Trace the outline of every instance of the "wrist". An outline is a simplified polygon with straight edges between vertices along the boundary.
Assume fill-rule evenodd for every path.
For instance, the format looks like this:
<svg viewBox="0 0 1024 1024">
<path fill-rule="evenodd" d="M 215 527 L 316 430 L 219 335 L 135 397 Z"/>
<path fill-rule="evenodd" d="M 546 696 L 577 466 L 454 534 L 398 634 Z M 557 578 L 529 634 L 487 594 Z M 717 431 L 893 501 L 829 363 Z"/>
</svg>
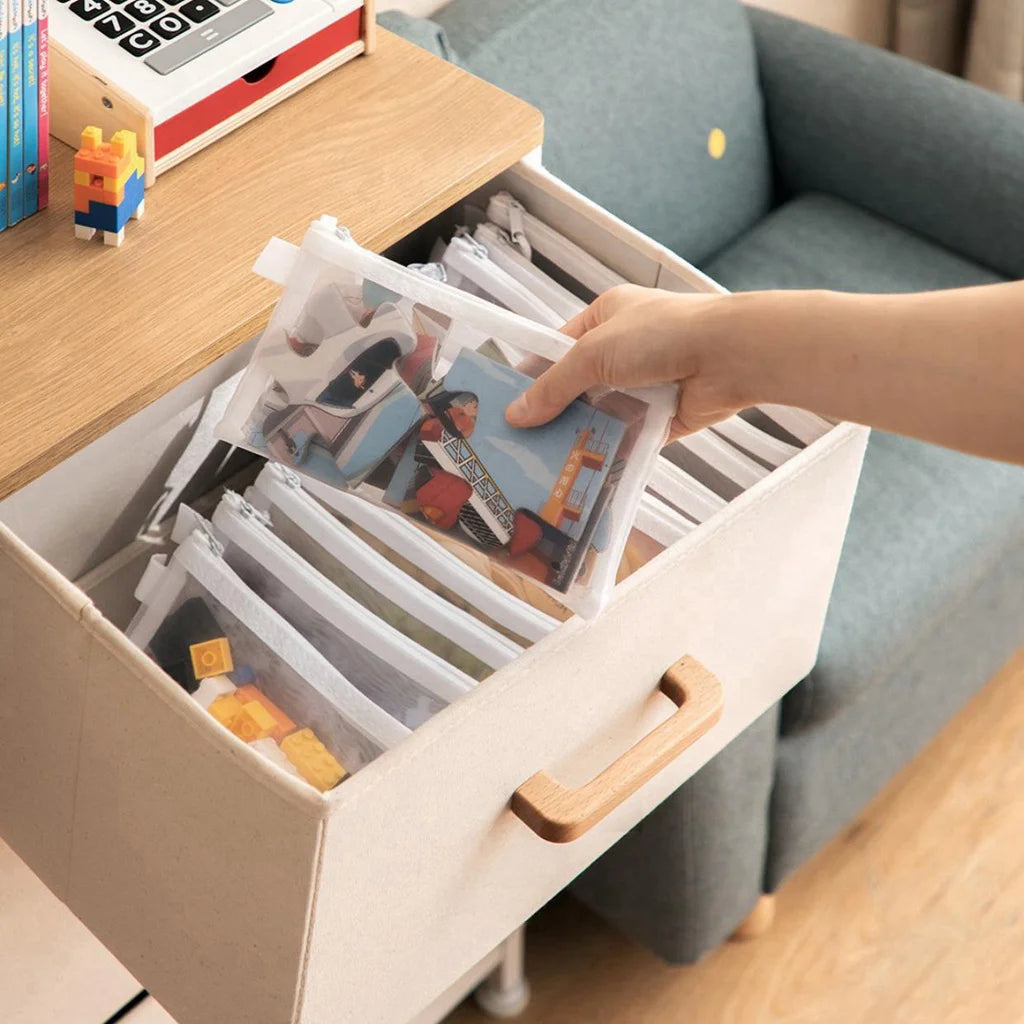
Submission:
<svg viewBox="0 0 1024 1024">
<path fill-rule="evenodd" d="M 702 373 L 708 373 L 721 389 L 724 402 L 737 409 L 766 403 L 801 404 L 801 385 L 812 373 L 813 353 L 806 350 L 807 324 L 814 323 L 829 293 L 812 291 L 759 291 L 724 295 L 710 308 L 708 336 Z"/>
</svg>

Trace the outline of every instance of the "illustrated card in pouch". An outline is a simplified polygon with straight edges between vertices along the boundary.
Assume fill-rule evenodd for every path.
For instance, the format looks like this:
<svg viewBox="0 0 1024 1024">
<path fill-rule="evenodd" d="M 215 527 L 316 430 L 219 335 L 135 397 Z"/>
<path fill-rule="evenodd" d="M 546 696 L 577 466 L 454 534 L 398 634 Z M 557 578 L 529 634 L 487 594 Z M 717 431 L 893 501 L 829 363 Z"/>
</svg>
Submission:
<svg viewBox="0 0 1024 1024">
<path fill-rule="evenodd" d="M 569 607 L 585 615 L 595 614 L 610 594 L 630 524 L 667 428 L 675 398 L 671 387 L 600 393 L 575 402 L 550 424 L 522 431 L 505 423 L 505 408 L 532 383 L 532 377 L 570 348 L 568 337 L 360 248 L 328 217 L 312 224 L 299 250 L 274 239 L 256 268 L 287 287 L 220 426 L 221 436 L 322 481 L 398 510 L 435 531 L 458 537 L 498 562 L 545 585 Z M 508 366 L 500 351 L 523 352 L 522 367 Z"/>
</svg>

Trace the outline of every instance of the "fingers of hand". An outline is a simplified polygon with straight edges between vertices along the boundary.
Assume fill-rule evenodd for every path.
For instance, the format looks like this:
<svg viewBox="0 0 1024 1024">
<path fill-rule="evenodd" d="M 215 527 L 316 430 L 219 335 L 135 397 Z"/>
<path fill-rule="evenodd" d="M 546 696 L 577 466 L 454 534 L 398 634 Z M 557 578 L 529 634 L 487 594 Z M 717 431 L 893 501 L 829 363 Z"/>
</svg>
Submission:
<svg viewBox="0 0 1024 1024">
<path fill-rule="evenodd" d="M 530 427 L 548 422 L 560 413 L 575 399 L 599 381 L 592 356 L 590 346 L 581 344 L 570 350 L 565 356 L 543 373 L 529 389 L 512 403 L 506 411 L 506 419 L 512 425 L 518 427 Z"/>
</svg>

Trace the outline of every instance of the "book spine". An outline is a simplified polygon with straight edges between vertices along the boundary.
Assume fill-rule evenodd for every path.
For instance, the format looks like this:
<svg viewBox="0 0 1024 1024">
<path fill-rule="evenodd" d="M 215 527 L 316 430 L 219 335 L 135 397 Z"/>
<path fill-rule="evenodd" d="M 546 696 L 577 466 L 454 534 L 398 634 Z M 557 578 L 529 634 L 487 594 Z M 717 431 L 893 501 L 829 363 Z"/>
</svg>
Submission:
<svg viewBox="0 0 1024 1024">
<path fill-rule="evenodd" d="M 21 14 L 21 0 L 9 0 L 8 46 L 8 223 L 11 227 L 22 219 L 23 206 L 22 183 L 23 143 L 23 117 L 22 94 L 23 84 Z"/>
<path fill-rule="evenodd" d="M 0 0 L 0 231 L 6 228 L 8 220 L 8 164 L 7 160 L 8 138 L 8 117 L 9 113 L 8 100 L 8 48 L 9 0 Z"/>
<path fill-rule="evenodd" d="M 38 210 L 38 47 L 37 0 L 22 0 L 23 8 L 22 40 L 23 58 L 22 64 L 23 78 L 23 91 L 22 98 L 24 123 L 23 150 L 23 216 L 27 217 Z"/>
<path fill-rule="evenodd" d="M 39 148 L 38 163 L 38 208 L 42 209 L 49 205 L 49 161 L 50 139 L 49 129 L 50 113 L 49 50 L 49 27 L 48 22 L 49 0 L 38 0 L 38 88 L 39 92 L 38 115 Z"/>
</svg>

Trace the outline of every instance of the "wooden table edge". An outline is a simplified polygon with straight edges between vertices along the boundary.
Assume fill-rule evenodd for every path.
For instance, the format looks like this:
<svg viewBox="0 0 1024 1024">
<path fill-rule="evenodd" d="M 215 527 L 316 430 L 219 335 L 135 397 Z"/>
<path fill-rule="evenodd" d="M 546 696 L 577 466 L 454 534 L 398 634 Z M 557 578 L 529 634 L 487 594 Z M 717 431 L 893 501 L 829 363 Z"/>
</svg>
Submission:
<svg viewBox="0 0 1024 1024">
<path fill-rule="evenodd" d="M 230 329 L 198 347 L 168 372 L 142 382 L 116 405 L 85 421 L 75 430 L 38 455 L 28 458 L 12 469 L 0 476 L 0 501 L 32 482 L 111 430 L 265 329 L 276 302 L 276 298 L 261 305 L 253 314 Z M 509 139 L 508 146 L 468 170 L 449 191 L 403 213 L 384 230 L 371 237 L 357 239 L 361 244 L 376 251 L 381 251 L 411 232 L 539 147 L 543 141 L 544 121 L 541 112 L 531 107 L 536 115 L 535 122 L 530 130 Z"/>
</svg>

